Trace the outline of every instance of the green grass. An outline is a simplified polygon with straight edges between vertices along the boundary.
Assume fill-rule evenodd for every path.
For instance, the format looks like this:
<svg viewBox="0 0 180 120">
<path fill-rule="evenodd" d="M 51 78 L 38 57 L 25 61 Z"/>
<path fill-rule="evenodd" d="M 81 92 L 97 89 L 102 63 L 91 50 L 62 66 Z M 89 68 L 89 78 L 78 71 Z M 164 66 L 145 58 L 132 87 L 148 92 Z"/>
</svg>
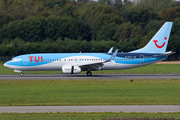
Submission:
<svg viewBox="0 0 180 120">
<path fill-rule="evenodd" d="M 62 120 L 100 120 L 104 118 L 109 119 L 107 118 L 112 118 L 129 117 L 133 118 L 135 117 L 142 118 L 142 117 L 159 118 L 172 118 L 172 117 L 176 119 L 180 118 L 180 113 L 124 113 L 122 112 L 118 113 L 107 112 L 103 113 L 27 113 L 29 114 L 21 113 L 4 113 L 0 114 L 0 120 L 22 120 L 20 119 L 27 120 L 57 120 L 61 119 Z"/>
<path fill-rule="evenodd" d="M 173 79 L 171 80 L 134 80 L 132 83 L 128 80 L 7 80 L 0 80 L 0 106 L 23 105 L 180 105 L 180 79 Z"/>
<path fill-rule="evenodd" d="M 180 73 L 180 64 L 155 64 L 153 65 L 149 65 L 141 67 L 131 69 L 123 70 L 109 70 L 97 71 L 93 71 L 93 74 L 102 73 L 114 73 L 118 74 L 133 73 Z M 63 72 L 59 71 L 24 71 L 25 74 L 60 74 Z M 12 70 L 3 66 L 0 66 L 0 74 L 18 74 L 20 73 L 16 73 Z M 87 72 L 81 72 L 84 74 Z"/>
</svg>

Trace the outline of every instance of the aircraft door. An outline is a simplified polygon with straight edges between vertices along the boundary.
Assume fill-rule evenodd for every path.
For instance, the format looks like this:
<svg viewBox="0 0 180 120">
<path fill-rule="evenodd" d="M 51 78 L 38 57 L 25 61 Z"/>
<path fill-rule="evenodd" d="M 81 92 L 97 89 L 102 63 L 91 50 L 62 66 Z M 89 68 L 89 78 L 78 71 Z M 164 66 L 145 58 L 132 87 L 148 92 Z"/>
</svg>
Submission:
<svg viewBox="0 0 180 120">
<path fill-rule="evenodd" d="M 140 55 L 140 63 L 144 63 L 144 55 Z"/>
<path fill-rule="evenodd" d="M 24 56 L 23 59 L 23 65 L 28 65 L 28 56 Z"/>
</svg>

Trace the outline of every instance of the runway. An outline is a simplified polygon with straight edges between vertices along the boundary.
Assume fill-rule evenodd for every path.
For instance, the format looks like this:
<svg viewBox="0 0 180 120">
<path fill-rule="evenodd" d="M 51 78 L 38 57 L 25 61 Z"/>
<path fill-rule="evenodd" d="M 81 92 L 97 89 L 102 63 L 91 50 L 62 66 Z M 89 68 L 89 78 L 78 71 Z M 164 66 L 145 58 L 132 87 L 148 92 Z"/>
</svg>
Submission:
<svg viewBox="0 0 180 120">
<path fill-rule="evenodd" d="M 44 113 L 49 112 L 47 113 L 53 112 L 51 113 L 64 112 L 138 112 L 136 113 L 141 112 L 155 113 L 159 112 L 163 113 L 176 112 L 180 112 L 180 105 L 108 105 L 106 106 L 1 106 L 0 109 L 0 113 Z"/>
<path fill-rule="evenodd" d="M 86 74 L 54 74 L 26 74 L 22 77 L 21 78 L 19 74 L 9 74 L 3 75 L 5 74 L 0 74 L 0 80 L 74 80 L 91 79 L 180 79 L 180 73 L 175 73 L 171 74 L 167 73 L 169 74 L 94 74 L 91 76 L 86 76 Z"/>
</svg>

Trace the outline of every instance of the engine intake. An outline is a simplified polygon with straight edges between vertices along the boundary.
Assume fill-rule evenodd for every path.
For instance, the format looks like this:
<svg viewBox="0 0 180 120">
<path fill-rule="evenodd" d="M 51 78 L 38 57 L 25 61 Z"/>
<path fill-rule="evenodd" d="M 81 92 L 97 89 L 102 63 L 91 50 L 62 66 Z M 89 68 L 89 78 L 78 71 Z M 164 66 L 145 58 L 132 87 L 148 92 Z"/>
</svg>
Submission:
<svg viewBox="0 0 180 120">
<path fill-rule="evenodd" d="M 65 74 L 74 74 L 81 73 L 81 68 L 77 66 L 66 65 L 62 67 L 62 73 Z"/>
</svg>

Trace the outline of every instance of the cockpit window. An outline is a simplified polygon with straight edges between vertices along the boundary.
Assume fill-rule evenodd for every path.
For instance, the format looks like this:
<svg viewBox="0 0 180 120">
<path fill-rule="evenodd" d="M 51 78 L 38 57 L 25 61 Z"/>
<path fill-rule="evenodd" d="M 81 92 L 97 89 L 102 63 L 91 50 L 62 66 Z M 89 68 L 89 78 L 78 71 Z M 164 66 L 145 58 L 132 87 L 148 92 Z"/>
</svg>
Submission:
<svg viewBox="0 0 180 120">
<path fill-rule="evenodd" d="M 22 59 L 13 59 L 10 61 L 14 62 L 19 61 Z"/>
</svg>

